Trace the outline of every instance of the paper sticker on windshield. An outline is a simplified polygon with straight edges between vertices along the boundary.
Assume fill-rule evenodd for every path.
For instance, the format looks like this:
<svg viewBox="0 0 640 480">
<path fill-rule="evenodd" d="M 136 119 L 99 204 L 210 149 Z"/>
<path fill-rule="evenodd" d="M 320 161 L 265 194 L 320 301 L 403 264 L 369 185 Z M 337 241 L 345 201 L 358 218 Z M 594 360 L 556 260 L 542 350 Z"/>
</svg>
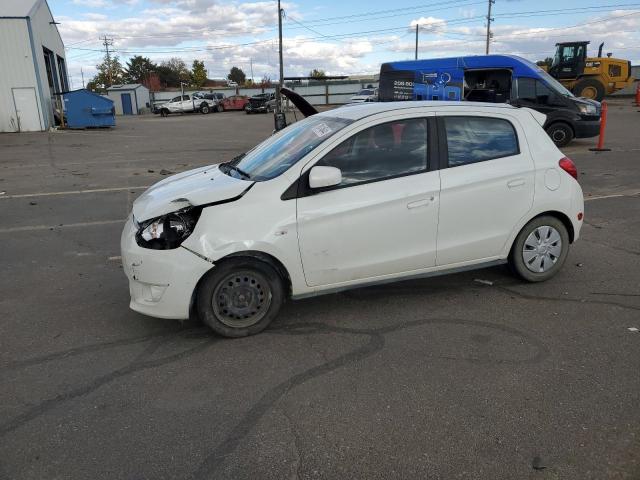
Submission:
<svg viewBox="0 0 640 480">
<path fill-rule="evenodd" d="M 331 128 L 327 125 L 324 123 L 322 123 L 312 128 L 312 130 L 318 137 L 322 137 L 332 132 Z"/>
</svg>

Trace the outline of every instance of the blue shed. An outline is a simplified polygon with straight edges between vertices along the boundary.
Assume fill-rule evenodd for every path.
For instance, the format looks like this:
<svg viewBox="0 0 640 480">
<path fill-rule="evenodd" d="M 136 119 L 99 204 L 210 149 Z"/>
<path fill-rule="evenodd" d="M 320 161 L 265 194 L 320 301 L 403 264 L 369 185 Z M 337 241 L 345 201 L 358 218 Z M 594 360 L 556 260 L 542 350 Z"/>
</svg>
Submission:
<svg viewBox="0 0 640 480">
<path fill-rule="evenodd" d="M 103 96 L 96 94 L 85 89 L 74 90 L 63 94 L 64 100 L 66 119 L 66 123 L 69 128 L 110 127 L 115 126 L 115 110 L 113 101 Z"/>
</svg>

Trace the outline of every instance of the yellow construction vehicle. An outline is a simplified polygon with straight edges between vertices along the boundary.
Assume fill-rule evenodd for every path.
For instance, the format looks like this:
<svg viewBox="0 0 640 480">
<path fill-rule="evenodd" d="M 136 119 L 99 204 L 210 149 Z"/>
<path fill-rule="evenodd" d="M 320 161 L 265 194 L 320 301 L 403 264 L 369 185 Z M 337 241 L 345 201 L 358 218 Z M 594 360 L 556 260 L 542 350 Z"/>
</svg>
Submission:
<svg viewBox="0 0 640 480">
<path fill-rule="evenodd" d="M 559 81 L 577 96 L 584 97 L 601 101 L 605 94 L 610 94 L 631 85 L 634 80 L 631 74 L 631 62 L 622 59 L 612 58 L 609 52 L 606 57 L 601 56 L 604 43 L 600 44 L 597 57 L 587 57 L 587 45 L 591 42 L 585 41 L 579 42 L 566 42 L 556 44 L 556 51 L 551 65 L 547 69 L 549 74 Z"/>
</svg>

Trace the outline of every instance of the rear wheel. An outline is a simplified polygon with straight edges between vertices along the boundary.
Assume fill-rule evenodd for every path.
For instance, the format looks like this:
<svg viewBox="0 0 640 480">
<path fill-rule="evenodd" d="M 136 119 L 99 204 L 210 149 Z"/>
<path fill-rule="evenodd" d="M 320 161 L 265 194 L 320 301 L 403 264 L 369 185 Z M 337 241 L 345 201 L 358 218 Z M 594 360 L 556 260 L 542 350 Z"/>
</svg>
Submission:
<svg viewBox="0 0 640 480">
<path fill-rule="evenodd" d="M 600 82 L 592 78 L 583 78 L 577 82 L 573 88 L 573 92 L 576 96 L 583 97 L 595 100 L 600 101 L 604 98 L 605 92 L 604 85 Z"/>
<path fill-rule="evenodd" d="M 197 307 L 201 320 L 218 334 L 227 337 L 241 337 L 256 334 L 265 329 L 277 315 L 284 300 L 284 288 L 282 280 L 274 268 L 265 262 L 249 259 L 233 259 L 222 263 L 212 269 L 211 273 L 201 282 L 197 294 Z"/>
<path fill-rule="evenodd" d="M 542 216 L 532 220 L 520 231 L 513 245 L 510 257 L 510 264 L 513 270 L 523 279 L 530 282 L 538 282 L 547 280 L 555 275 L 565 262 L 569 248 L 569 236 L 566 228 L 562 222 L 553 216 Z"/>
<path fill-rule="evenodd" d="M 570 126 L 564 123 L 557 122 L 552 124 L 545 129 L 547 133 L 557 147 L 563 147 L 569 144 L 573 140 L 574 136 L 573 131 Z"/>
<path fill-rule="evenodd" d="M 210 108 L 208 104 L 206 103 L 202 103 L 200 106 L 200 111 L 202 114 L 206 114 L 210 113 Z"/>
</svg>

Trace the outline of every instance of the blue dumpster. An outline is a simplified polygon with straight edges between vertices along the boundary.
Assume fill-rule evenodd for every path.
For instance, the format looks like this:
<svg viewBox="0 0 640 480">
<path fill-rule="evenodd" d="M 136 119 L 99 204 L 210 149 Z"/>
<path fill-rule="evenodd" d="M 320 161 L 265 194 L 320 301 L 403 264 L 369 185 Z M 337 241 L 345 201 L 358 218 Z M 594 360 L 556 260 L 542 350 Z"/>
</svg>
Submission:
<svg viewBox="0 0 640 480">
<path fill-rule="evenodd" d="M 115 126 L 115 108 L 112 100 L 84 89 L 74 90 L 63 94 L 65 108 L 66 122 L 68 128 L 111 127 Z"/>
</svg>

